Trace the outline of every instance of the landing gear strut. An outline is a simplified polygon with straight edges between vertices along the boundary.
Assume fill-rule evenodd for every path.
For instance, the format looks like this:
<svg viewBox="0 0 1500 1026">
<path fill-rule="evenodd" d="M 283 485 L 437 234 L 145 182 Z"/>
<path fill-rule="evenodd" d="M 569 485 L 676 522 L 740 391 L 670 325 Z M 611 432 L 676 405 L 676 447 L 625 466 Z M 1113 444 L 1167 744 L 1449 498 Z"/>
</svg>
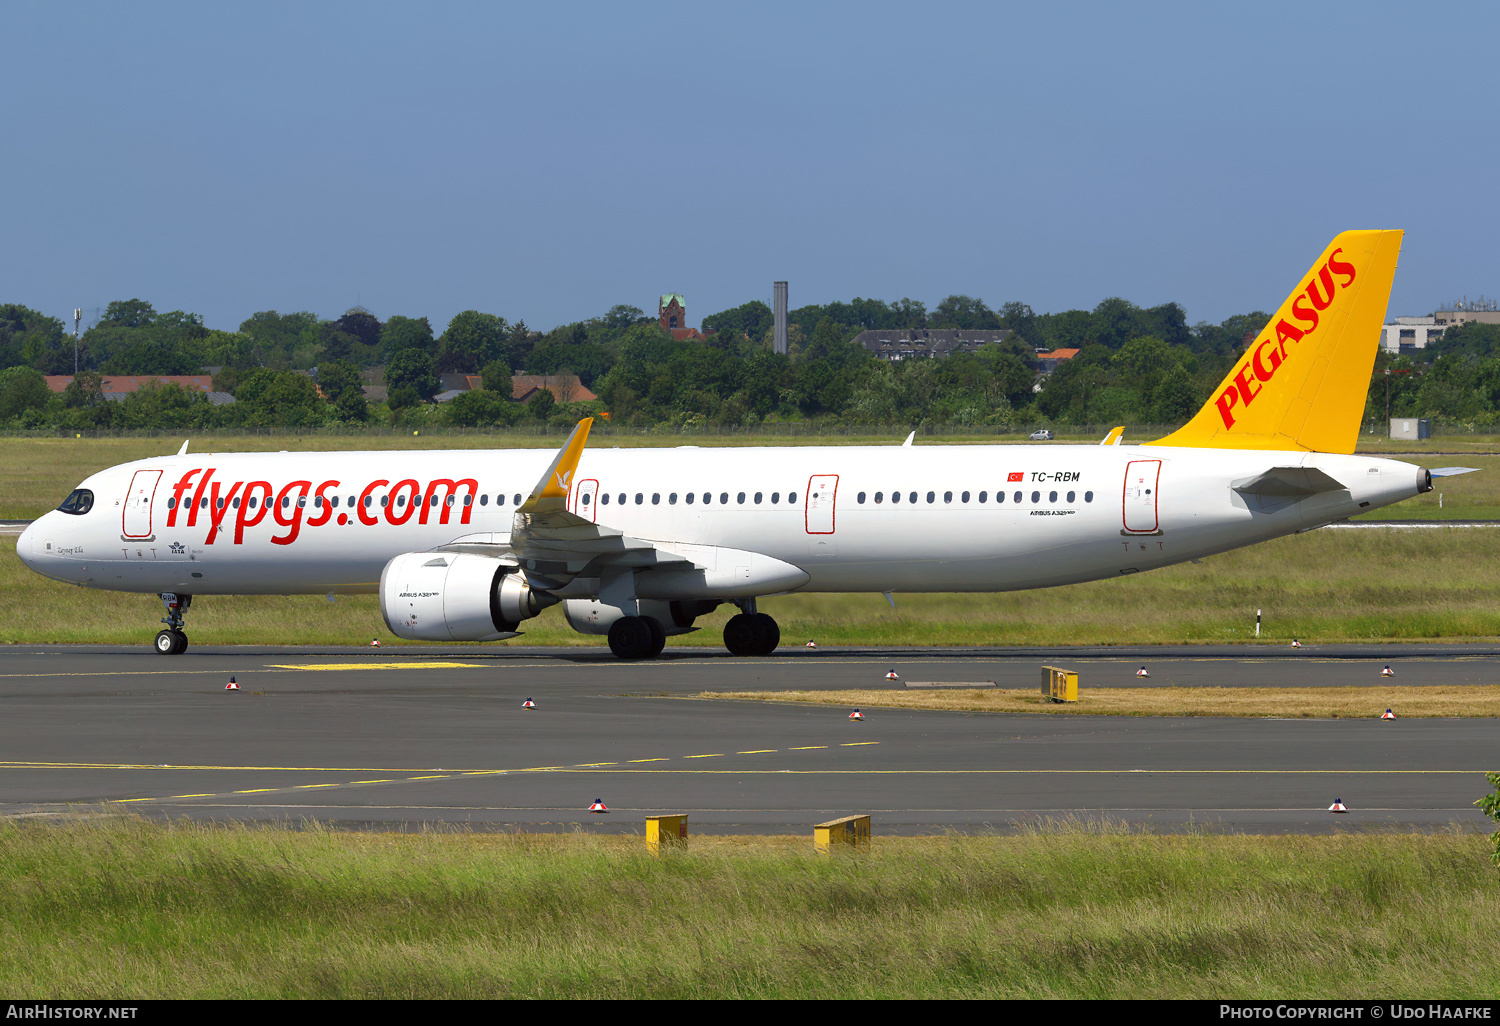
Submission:
<svg viewBox="0 0 1500 1026">
<path fill-rule="evenodd" d="M 780 630 L 775 620 L 767 614 L 756 612 L 755 599 L 748 599 L 737 603 L 743 611 L 727 620 L 724 629 L 724 639 L 726 647 L 733 655 L 740 656 L 752 655 L 759 656 L 769 655 L 779 646 Z"/>
<path fill-rule="evenodd" d="M 160 631 L 155 638 L 154 647 L 158 654 L 167 655 L 181 654 L 188 649 L 188 640 L 182 629 L 185 624 L 184 612 L 191 604 L 192 596 L 173 593 L 162 593 L 160 597 L 168 615 L 160 621 L 167 625 L 167 629 Z"/>
<path fill-rule="evenodd" d="M 610 627 L 608 634 L 609 647 L 615 656 L 623 660 L 655 659 L 664 650 L 666 635 L 663 626 L 656 618 L 647 616 L 625 616 L 615 621 Z"/>
</svg>

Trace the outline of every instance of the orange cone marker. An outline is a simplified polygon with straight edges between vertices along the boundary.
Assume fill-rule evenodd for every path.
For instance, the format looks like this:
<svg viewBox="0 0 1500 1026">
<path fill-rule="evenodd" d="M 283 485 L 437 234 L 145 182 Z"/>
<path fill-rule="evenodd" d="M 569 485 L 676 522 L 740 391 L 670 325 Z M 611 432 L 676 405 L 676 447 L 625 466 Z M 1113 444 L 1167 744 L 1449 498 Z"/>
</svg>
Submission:
<svg viewBox="0 0 1500 1026">
<path fill-rule="evenodd" d="M 855 720 L 862 720 L 864 719 L 863 715 L 859 709 L 855 709 L 849 716 L 850 719 Z"/>
<path fill-rule="evenodd" d="M 523 709 L 533 709 L 536 707 L 534 701 L 528 697 L 523 704 Z"/>
<path fill-rule="evenodd" d="M 240 690 L 235 677 L 232 675 L 225 687 L 225 690 Z"/>
<path fill-rule="evenodd" d="M 1381 717 L 1382 720 L 1393 720 L 1397 718 L 1392 709 L 1388 708 Z"/>
<path fill-rule="evenodd" d="M 1348 811 L 1346 807 L 1342 804 L 1341 799 L 1335 799 L 1335 802 L 1329 807 L 1328 812 L 1333 813 L 1347 813 Z"/>
<path fill-rule="evenodd" d="M 588 812 L 591 813 L 608 813 L 608 809 L 604 804 L 601 799 L 596 798 L 593 804 L 589 807 Z"/>
</svg>

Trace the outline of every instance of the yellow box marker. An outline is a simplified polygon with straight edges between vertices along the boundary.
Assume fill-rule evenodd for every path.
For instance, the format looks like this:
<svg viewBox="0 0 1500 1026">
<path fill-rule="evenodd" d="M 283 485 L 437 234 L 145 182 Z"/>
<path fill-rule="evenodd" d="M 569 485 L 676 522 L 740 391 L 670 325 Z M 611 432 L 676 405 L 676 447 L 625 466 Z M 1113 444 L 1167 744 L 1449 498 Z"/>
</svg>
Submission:
<svg viewBox="0 0 1500 1026">
<path fill-rule="evenodd" d="M 649 852 L 660 855 L 663 845 L 685 847 L 687 838 L 686 814 L 647 816 L 646 838 Z"/>
<path fill-rule="evenodd" d="M 868 846 L 870 842 L 871 816 L 867 815 L 855 815 L 816 825 L 814 835 L 815 850 L 821 854 L 830 854 L 832 845 L 841 844 L 857 847 L 861 845 Z"/>
<path fill-rule="evenodd" d="M 1054 702 L 1078 702 L 1078 672 L 1052 667 L 1043 667 L 1041 675 L 1041 692 L 1044 697 Z"/>
</svg>

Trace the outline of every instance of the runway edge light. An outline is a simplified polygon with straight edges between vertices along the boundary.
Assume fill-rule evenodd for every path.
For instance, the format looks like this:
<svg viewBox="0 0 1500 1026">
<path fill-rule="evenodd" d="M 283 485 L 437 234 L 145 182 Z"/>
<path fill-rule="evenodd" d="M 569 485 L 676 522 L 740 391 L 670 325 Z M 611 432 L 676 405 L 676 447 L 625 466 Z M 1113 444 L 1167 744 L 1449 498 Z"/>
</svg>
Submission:
<svg viewBox="0 0 1500 1026">
<path fill-rule="evenodd" d="M 593 802 L 588 809 L 588 813 L 608 813 L 608 809 L 599 797 Z"/>
<path fill-rule="evenodd" d="M 225 686 L 225 690 L 240 690 L 240 689 L 235 676 L 231 676 L 228 682 Z"/>
<path fill-rule="evenodd" d="M 529 696 L 523 704 L 523 709 L 533 709 L 536 707 L 534 702 Z"/>
<path fill-rule="evenodd" d="M 1331 813 L 1347 813 L 1348 810 L 1341 800 L 1336 798 L 1334 803 L 1329 808 L 1327 811 Z"/>
<path fill-rule="evenodd" d="M 1383 720 L 1394 720 L 1397 718 L 1392 709 L 1388 708 L 1380 718 Z"/>
<path fill-rule="evenodd" d="M 857 708 L 848 716 L 852 720 L 863 720 L 864 716 L 860 710 Z"/>
</svg>

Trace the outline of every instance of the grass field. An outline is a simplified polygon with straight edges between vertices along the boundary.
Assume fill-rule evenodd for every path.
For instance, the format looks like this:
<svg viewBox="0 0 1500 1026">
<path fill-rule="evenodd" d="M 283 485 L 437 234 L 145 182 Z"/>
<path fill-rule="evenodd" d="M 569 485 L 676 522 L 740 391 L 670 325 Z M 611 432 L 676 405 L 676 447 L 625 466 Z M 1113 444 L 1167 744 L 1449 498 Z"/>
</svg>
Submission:
<svg viewBox="0 0 1500 1026">
<path fill-rule="evenodd" d="M 1500 579 L 1492 572 L 1500 558 L 1500 529 L 1451 529 L 1411 531 L 1321 531 L 1277 540 L 1203 560 L 1119 579 L 1044 590 L 993 594 L 898 594 L 894 611 L 880 595 L 795 595 L 763 600 L 760 607 L 778 619 L 787 647 L 814 640 L 820 645 L 1126 645 L 1253 641 L 1256 609 L 1264 609 L 1262 642 L 1486 639 L 1500 637 Z M 10 600 L 9 614 L 0 625 L 0 642 L 148 644 L 162 614 L 155 597 L 87 590 L 46 580 L 31 572 L 15 556 L 15 538 L 0 538 L 0 587 Z M 364 644 L 377 634 L 385 644 L 401 644 L 384 629 L 375 596 L 341 597 L 332 604 L 320 596 L 244 597 L 200 597 L 189 611 L 188 632 L 195 644 Z M 604 645 L 603 639 L 574 634 L 555 607 L 527 622 L 522 644 Z M 721 646 L 723 624 L 734 607 L 698 619 L 699 632 L 669 639 L 669 646 Z"/>
<path fill-rule="evenodd" d="M 862 851 L 820 858 L 806 838 L 690 838 L 687 850 L 651 858 L 639 836 L 426 834 L 349 834 L 104 819 L 67 824 L 0 824 L 0 991 L 32 997 L 111 998 L 1239 998 L 1429 997 L 1491 999 L 1500 996 L 1500 877 L 1479 834 L 1359 834 L 1316 837 L 1158 836 L 1064 826 L 1005 837 L 884 838 Z"/>
</svg>

